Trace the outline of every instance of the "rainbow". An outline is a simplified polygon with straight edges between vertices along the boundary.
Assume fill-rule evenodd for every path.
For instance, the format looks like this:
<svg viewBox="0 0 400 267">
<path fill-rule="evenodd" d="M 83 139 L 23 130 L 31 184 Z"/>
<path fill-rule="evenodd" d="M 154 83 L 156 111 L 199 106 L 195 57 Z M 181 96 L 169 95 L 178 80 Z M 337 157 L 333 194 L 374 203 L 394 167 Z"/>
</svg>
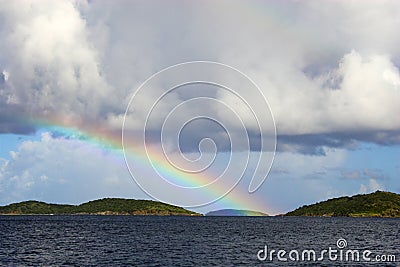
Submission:
<svg viewBox="0 0 400 267">
<path fill-rule="evenodd" d="M 103 151 L 107 151 L 123 159 L 123 154 L 121 138 L 121 132 L 113 132 L 108 129 L 98 125 L 87 125 L 70 118 L 64 117 L 51 117 L 46 119 L 39 119 L 35 118 L 31 119 L 23 118 L 19 119 L 31 124 L 36 128 L 59 134 L 65 138 L 73 140 L 79 140 L 98 147 Z M 183 174 L 174 168 L 165 164 L 164 158 L 155 151 L 149 150 L 147 155 L 142 154 L 136 149 L 137 145 L 134 140 L 130 140 L 128 146 L 125 147 L 128 154 L 137 162 L 139 167 L 149 156 L 156 163 L 156 167 L 164 173 L 178 181 L 184 182 L 184 184 L 196 186 L 200 183 L 191 176 Z M 241 191 L 238 187 L 218 201 L 218 205 L 230 208 L 245 210 L 255 210 L 269 213 L 267 212 L 275 209 L 268 207 L 264 200 L 260 199 L 256 194 L 250 194 L 245 190 Z M 262 2 L 255 2 L 251 5 L 243 2 L 231 2 L 232 8 L 240 10 L 243 16 L 258 20 L 263 24 L 267 22 L 275 23 L 275 26 L 280 26 L 283 18 L 289 17 L 280 10 L 271 8 L 266 5 Z M 299 33 L 297 27 L 295 31 L 285 27 L 281 27 L 281 31 L 286 31 L 288 35 L 296 36 L 300 36 L 307 33 Z M 204 193 L 218 196 L 224 193 L 221 188 L 216 188 L 211 192 Z M 203 176 L 205 181 L 210 181 L 212 177 Z M 116 164 L 123 164 L 123 160 L 114 162 Z"/>
<path fill-rule="evenodd" d="M 248 210 L 229 209 L 221 209 L 223 210 L 212 211 L 206 214 L 208 216 L 265 216 L 266 214 L 260 212 Z"/>
<path fill-rule="evenodd" d="M 99 148 L 103 151 L 107 151 L 123 159 L 123 153 L 121 138 L 121 131 L 111 131 L 103 127 L 96 125 L 74 123 L 69 119 L 53 117 L 45 120 L 41 119 L 29 120 L 28 123 L 40 129 L 59 135 L 63 138 L 82 141 L 95 146 Z M 230 208 L 246 210 L 255 210 L 268 213 L 268 210 L 273 210 L 273 208 L 267 207 L 265 202 L 259 198 L 256 194 L 249 194 L 246 190 L 240 191 L 237 186 L 236 188 L 221 198 L 217 200 L 217 205 L 226 208 Z M 148 154 L 158 171 L 165 175 L 189 186 L 199 186 L 199 181 L 192 178 L 194 177 L 184 173 L 165 163 L 163 156 L 150 149 Z M 135 141 L 130 140 L 125 146 L 125 152 L 132 160 L 140 165 L 147 161 L 147 155 L 139 153 L 136 149 L 137 145 Z M 215 198 L 216 197 L 224 195 L 225 191 L 224 189 L 213 186 L 213 190 L 205 190 L 204 194 L 208 194 Z M 206 181 L 212 181 L 214 178 L 202 174 L 202 184 Z M 74 127 L 69 125 L 81 125 L 78 127 Z M 121 165 L 122 160 L 115 163 Z"/>
</svg>

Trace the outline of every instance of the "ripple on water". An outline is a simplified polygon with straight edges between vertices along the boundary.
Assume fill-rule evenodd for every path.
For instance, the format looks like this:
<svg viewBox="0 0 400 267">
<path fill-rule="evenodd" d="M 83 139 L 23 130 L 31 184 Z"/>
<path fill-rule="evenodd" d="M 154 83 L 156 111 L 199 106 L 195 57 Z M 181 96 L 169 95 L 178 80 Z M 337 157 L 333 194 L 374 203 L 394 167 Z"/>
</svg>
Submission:
<svg viewBox="0 0 400 267">
<path fill-rule="evenodd" d="M 313 218 L 291 217 L 194 217 L 110 216 L 0 216 L 0 266 L 48 265 L 139 266 L 195 266 L 226 265 L 253 266 L 261 265 L 280 266 L 315 266 L 315 262 L 272 262 L 260 262 L 257 258 L 257 252 L 267 244 L 270 249 L 298 250 L 311 249 L 318 251 L 331 247 L 336 248 L 336 239 L 345 238 L 349 249 L 368 249 L 376 253 L 392 253 L 400 261 L 400 219 L 361 218 Z M 318 262 L 318 266 L 368 266 L 364 264 L 326 261 Z M 385 266 L 396 266 L 396 264 L 388 264 Z M 384 266 L 375 264 L 370 266 Z"/>
</svg>

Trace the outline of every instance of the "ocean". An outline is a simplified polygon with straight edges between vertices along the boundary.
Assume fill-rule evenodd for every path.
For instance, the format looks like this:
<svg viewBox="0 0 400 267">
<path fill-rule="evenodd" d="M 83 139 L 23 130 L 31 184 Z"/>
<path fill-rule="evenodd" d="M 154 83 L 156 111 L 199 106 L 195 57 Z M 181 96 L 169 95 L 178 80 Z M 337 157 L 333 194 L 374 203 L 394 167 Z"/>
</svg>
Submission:
<svg viewBox="0 0 400 267">
<path fill-rule="evenodd" d="M 35 216 L 0 216 L 0 266 L 7 266 L 400 266 L 400 219 L 380 218 L 352 218 L 334 217 L 330 218 L 308 217 L 197 217 L 175 216 L 95 216 L 88 215 L 60 216 Z"/>
</svg>

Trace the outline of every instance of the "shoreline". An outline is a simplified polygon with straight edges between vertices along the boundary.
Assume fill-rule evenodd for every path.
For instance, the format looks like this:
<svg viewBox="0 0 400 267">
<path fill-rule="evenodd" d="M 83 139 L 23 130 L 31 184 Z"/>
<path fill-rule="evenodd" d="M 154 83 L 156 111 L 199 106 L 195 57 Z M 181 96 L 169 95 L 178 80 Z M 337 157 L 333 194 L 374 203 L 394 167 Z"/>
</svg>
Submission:
<svg viewBox="0 0 400 267">
<path fill-rule="evenodd" d="M 151 216 L 166 217 L 170 216 L 173 217 L 258 217 L 256 218 L 265 217 L 269 218 L 290 217 L 313 218 L 357 218 L 355 219 L 362 218 L 371 218 L 394 219 L 400 219 L 400 217 L 380 216 L 336 216 L 314 215 L 298 215 L 300 216 L 292 215 L 280 215 L 258 216 L 244 216 L 236 215 L 238 216 L 233 215 L 219 216 L 209 216 L 202 214 L 128 214 L 122 213 L 118 214 L 112 213 L 73 213 L 71 214 L 0 214 L 0 216 Z"/>
<path fill-rule="evenodd" d="M 205 215 L 201 214 L 128 214 L 122 213 L 118 214 L 112 213 L 75 213 L 67 214 L 69 213 L 59 214 L 15 214 L 9 213 L 7 214 L 0 214 L 0 216 L 178 216 L 197 217 L 201 217 Z"/>
</svg>

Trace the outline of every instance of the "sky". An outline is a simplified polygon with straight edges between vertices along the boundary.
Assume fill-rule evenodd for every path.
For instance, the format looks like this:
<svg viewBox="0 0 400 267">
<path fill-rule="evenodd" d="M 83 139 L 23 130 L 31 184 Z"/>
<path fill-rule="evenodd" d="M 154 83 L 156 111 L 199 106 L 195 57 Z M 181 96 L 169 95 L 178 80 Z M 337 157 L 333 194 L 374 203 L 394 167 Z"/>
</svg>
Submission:
<svg viewBox="0 0 400 267">
<path fill-rule="evenodd" d="M 400 193 L 400 118 L 395 114 L 400 114 L 400 1 L 173 1 L 22 1 L 1 1 L 0 13 L 0 205 L 32 199 L 55 203 L 77 203 L 105 197 L 156 199 L 202 212 L 225 208 L 260 210 L 272 214 L 284 213 L 303 205 L 336 197 L 383 190 Z M 199 79 L 209 83 L 178 84 Z M 248 188 L 252 183 L 258 189 L 250 194 Z M 200 64 L 180 64 L 195 61 Z"/>
</svg>

